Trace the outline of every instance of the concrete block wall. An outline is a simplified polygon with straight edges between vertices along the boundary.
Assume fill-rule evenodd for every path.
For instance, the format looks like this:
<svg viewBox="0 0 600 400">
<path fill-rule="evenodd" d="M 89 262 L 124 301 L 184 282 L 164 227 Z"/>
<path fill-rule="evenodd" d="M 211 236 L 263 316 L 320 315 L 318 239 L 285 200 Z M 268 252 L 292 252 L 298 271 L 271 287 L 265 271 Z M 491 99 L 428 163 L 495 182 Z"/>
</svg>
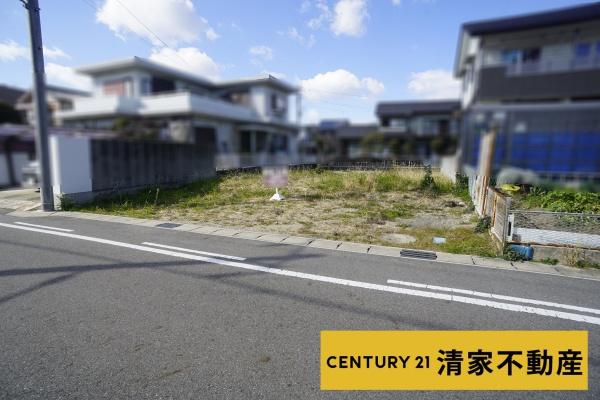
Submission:
<svg viewBox="0 0 600 400">
<path fill-rule="evenodd" d="M 59 198 L 63 196 L 74 202 L 87 202 L 98 196 L 107 196 L 131 192 L 147 187 L 166 186 L 175 186 L 215 175 L 214 149 L 207 149 L 201 146 L 168 142 L 146 141 L 109 140 L 52 136 L 50 143 L 53 187 L 55 198 L 60 205 Z"/>
<path fill-rule="evenodd" d="M 531 245 L 534 251 L 533 256 L 533 261 L 541 261 L 547 259 L 557 259 L 561 264 L 570 265 L 579 260 L 586 260 L 586 261 L 600 264 L 600 250 L 584 249 L 570 247 L 535 245 Z"/>
</svg>

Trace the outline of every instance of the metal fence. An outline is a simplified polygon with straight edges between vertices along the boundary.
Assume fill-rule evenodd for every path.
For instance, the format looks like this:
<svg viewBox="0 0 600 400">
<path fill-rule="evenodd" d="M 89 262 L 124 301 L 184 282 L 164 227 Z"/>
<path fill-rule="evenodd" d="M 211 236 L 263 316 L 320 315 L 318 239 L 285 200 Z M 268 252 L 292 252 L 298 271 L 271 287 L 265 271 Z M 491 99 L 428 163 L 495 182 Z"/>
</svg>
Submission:
<svg viewBox="0 0 600 400">
<path fill-rule="evenodd" d="M 491 217 L 490 232 L 499 245 L 503 247 L 507 243 L 533 244 L 559 246 L 570 246 L 591 249 L 600 249 L 600 214 L 518 210 L 511 210 L 511 197 L 504 194 L 489 185 L 489 180 L 472 174 L 469 178 L 469 192 L 476 210 L 481 217 Z"/>
<path fill-rule="evenodd" d="M 509 220 L 511 227 L 508 233 L 508 240 L 513 242 L 535 244 L 565 246 L 573 246 L 594 249 L 600 249 L 600 215 L 596 214 L 555 212 L 517 210 L 511 210 Z"/>
</svg>

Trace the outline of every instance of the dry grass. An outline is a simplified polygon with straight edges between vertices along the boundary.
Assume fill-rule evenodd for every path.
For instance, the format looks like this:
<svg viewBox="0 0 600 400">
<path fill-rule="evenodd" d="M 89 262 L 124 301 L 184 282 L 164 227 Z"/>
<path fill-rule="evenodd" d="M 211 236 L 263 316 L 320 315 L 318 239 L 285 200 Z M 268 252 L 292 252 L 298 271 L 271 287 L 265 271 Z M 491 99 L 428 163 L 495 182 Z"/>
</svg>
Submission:
<svg viewBox="0 0 600 400">
<path fill-rule="evenodd" d="M 197 222 L 306 236 L 349 241 L 492 256 L 496 254 L 488 234 L 476 234 L 473 230 L 476 220 L 471 208 L 464 201 L 464 191 L 457 190 L 449 180 L 436 173 L 432 174 L 437 187 L 431 189 L 421 189 L 421 183 L 425 173 L 419 169 L 397 169 L 386 171 L 291 171 L 289 186 L 280 192 L 287 198 L 282 202 L 269 202 L 274 190 L 263 187 L 261 174 L 247 173 L 229 175 L 199 182 L 176 189 L 166 190 L 147 190 L 136 195 L 111 199 L 83 207 L 83 211 L 89 211 L 139 217 L 168 219 L 176 221 Z M 411 235 L 415 241 L 406 245 L 393 240 L 393 234 Z M 433 236 L 447 237 L 447 244 L 433 245 Z"/>
</svg>

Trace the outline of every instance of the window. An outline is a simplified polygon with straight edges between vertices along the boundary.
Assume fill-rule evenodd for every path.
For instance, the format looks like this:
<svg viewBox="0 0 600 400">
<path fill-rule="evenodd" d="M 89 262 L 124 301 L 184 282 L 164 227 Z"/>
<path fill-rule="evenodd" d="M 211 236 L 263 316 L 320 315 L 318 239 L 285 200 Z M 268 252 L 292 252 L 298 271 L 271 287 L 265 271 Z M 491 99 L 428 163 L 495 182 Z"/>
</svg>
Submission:
<svg viewBox="0 0 600 400">
<path fill-rule="evenodd" d="M 574 68 L 580 67 L 584 67 L 588 66 L 591 62 L 592 48 L 592 44 L 589 42 L 582 42 L 574 44 L 573 55 L 573 59 L 572 63 Z"/>
<path fill-rule="evenodd" d="M 150 94 L 152 89 L 151 82 L 150 78 L 146 77 L 143 77 L 141 80 L 141 93 L 142 95 L 146 95 Z"/>
<path fill-rule="evenodd" d="M 508 65 L 514 65 L 518 64 L 521 58 L 521 51 L 512 49 L 510 50 L 503 50 L 502 52 L 501 59 L 503 64 Z"/>
<path fill-rule="evenodd" d="M 270 100 L 271 104 L 271 109 L 276 112 L 281 113 L 285 111 L 285 107 L 284 100 L 279 95 L 275 94 L 271 94 Z"/>
<path fill-rule="evenodd" d="M 131 79 L 129 78 L 124 78 L 122 79 L 111 80 L 103 82 L 103 92 L 105 95 L 128 96 L 130 95 Z"/>
<path fill-rule="evenodd" d="M 526 73 L 539 72 L 540 62 L 540 57 L 541 53 L 540 48 L 528 48 L 523 50 L 522 55 L 522 61 L 521 72 Z"/>
<path fill-rule="evenodd" d="M 59 109 L 63 111 L 70 110 L 74 109 L 73 108 L 73 101 L 64 99 L 60 99 L 62 100 L 59 100 Z"/>
<path fill-rule="evenodd" d="M 534 63 L 539 62 L 541 53 L 540 48 L 527 48 L 529 49 L 524 49 L 522 55 L 523 63 Z"/>
<path fill-rule="evenodd" d="M 159 77 L 152 77 L 152 83 L 151 81 L 152 89 L 152 93 L 158 93 L 173 92 L 176 90 L 175 83 L 173 80 L 161 78 Z"/>
<path fill-rule="evenodd" d="M 401 132 L 406 132 L 407 130 L 407 124 L 405 119 L 401 118 L 391 118 L 389 121 L 389 126 L 394 128 L 398 128 L 396 129 Z"/>
<path fill-rule="evenodd" d="M 288 139 L 286 135 L 278 134 L 276 134 L 272 136 L 271 141 L 271 145 L 270 147 L 271 153 L 286 152 L 287 152 L 288 148 Z"/>
<path fill-rule="evenodd" d="M 580 42 L 582 43 L 578 43 L 575 45 L 574 54 L 576 59 L 585 59 L 589 57 L 591 53 L 591 44 L 588 42 Z"/>
</svg>

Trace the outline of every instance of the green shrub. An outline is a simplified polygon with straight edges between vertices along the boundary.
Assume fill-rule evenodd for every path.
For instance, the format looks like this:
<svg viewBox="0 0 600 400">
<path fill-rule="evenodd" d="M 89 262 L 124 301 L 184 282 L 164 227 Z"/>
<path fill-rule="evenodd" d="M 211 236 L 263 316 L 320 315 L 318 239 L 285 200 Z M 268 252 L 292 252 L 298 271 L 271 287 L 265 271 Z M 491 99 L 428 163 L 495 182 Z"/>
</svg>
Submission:
<svg viewBox="0 0 600 400">
<path fill-rule="evenodd" d="M 600 264 L 591 261 L 585 260 L 578 260 L 575 265 L 576 267 L 581 268 L 600 268 Z"/>
<path fill-rule="evenodd" d="M 533 208 L 536 207 L 558 212 L 593 213 L 600 213 L 600 193 L 573 191 L 575 190 L 552 190 L 548 191 L 543 188 L 532 188 L 529 194 L 525 199 L 526 205 Z"/>
<path fill-rule="evenodd" d="M 477 224 L 473 230 L 477 233 L 482 233 L 488 231 L 491 226 L 491 217 L 489 216 L 484 216 L 478 220 Z"/>
<path fill-rule="evenodd" d="M 433 177 L 432 168 L 428 164 L 425 168 L 425 174 L 421 180 L 420 185 L 421 190 L 425 190 L 433 192 L 439 192 L 439 189 Z"/>
</svg>

